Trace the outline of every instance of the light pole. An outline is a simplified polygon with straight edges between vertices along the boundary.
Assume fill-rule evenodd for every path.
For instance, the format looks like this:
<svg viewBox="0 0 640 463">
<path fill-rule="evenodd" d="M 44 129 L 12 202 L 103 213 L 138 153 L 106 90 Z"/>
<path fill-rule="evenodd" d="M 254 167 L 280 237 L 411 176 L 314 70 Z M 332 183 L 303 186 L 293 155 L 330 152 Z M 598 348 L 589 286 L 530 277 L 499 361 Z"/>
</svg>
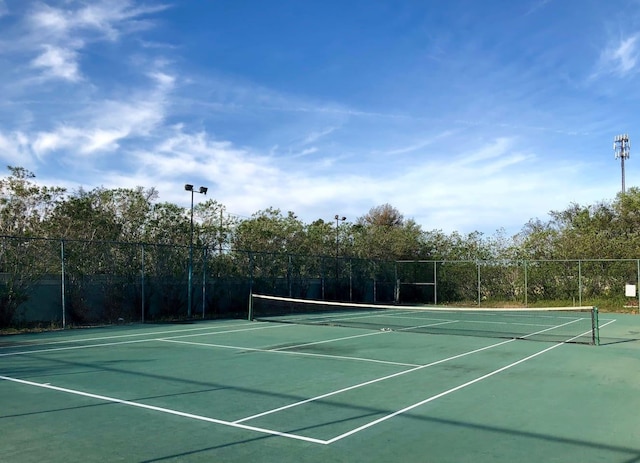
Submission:
<svg viewBox="0 0 640 463">
<path fill-rule="evenodd" d="M 192 306 L 192 288 L 193 266 L 193 246 L 194 224 L 193 216 L 194 204 L 194 188 L 192 184 L 185 184 L 185 190 L 191 192 L 190 224 L 190 240 L 189 251 L 188 274 L 188 299 L 187 314 L 188 318 L 191 318 Z M 206 195 L 208 188 L 201 186 L 198 191 L 198 193 Z"/>
<path fill-rule="evenodd" d="M 617 135 L 614 139 L 613 147 L 616 159 L 620 158 L 621 160 L 622 189 L 622 193 L 625 193 L 625 169 L 624 165 L 625 159 L 629 159 L 630 155 L 630 142 L 628 134 L 623 134 L 621 135 Z"/>
<path fill-rule="evenodd" d="M 346 217 L 342 216 L 341 218 L 337 213 L 334 218 L 336 221 L 336 278 L 336 301 L 339 297 L 338 291 L 339 273 L 339 266 L 338 262 L 339 256 L 339 221 L 345 221 Z"/>
</svg>

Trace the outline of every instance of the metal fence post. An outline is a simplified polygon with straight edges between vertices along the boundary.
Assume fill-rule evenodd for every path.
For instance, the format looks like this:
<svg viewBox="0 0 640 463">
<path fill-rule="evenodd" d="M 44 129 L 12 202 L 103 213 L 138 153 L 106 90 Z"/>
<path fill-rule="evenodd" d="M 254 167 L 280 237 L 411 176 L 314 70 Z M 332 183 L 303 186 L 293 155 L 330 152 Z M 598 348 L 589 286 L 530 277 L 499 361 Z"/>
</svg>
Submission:
<svg viewBox="0 0 640 463">
<path fill-rule="evenodd" d="M 288 258 L 287 277 L 288 291 L 289 297 L 292 297 L 293 292 L 292 291 L 292 284 L 293 286 L 292 279 L 292 258 L 291 254 L 288 254 Z"/>
<path fill-rule="evenodd" d="M 394 301 L 396 304 L 399 303 L 400 297 L 400 286 L 398 276 L 398 267 L 397 262 L 394 262 Z"/>
<path fill-rule="evenodd" d="M 481 285 L 480 266 L 480 262 L 476 260 L 477 272 L 477 290 L 478 306 L 482 305 L 481 304 Z"/>
<path fill-rule="evenodd" d="M 352 266 L 352 260 L 353 259 L 349 258 L 349 302 L 353 301 L 353 284 L 352 279 L 353 281 Z"/>
<path fill-rule="evenodd" d="M 523 260 L 524 270 L 524 303 L 525 307 L 528 307 L 528 264 L 527 260 Z"/>
<path fill-rule="evenodd" d="M 202 319 L 206 318 L 205 317 L 206 294 L 206 282 L 207 264 L 207 260 L 208 250 L 207 246 L 203 246 L 203 260 L 202 283 Z"/>
<path fill-rule="evenodd" d="M 637 284 L 636 288 L 637 288 L 636 292 L 638 304 L 638 312 L 640 315 L 640 259 L 636 259 L 637 267 Z"/>
<path fill-rule="evenodd" d="M 578 269 L 579 289 L 578 287 L 579 293 L 579 305 L 581 308 L 582 304 L 582 294 L 583 290 L 582 285 L 582 271 L 581 260 L 578 260 Z"/>
<path fill-rule="evenodd" d="M 141 323 L 145 324 L 145 252 L 144 243 L 140 243 L 141 247 Z"/>
<path fill-rule="evenodd" d="M 321 257 L 320 259 L 321 267 L 321 300 L 325 300 L 325 281 L 324 262 L 324 257 Z"/>
<path fill-rule="evenodd" d="M 61 293 L 62 315 L 62 328 L 65 329 L 66 327 L 66 312 L 65 289 L 65 255 L 64 240 L 60 240 L 61 246 Z"/>
<path fill-rule="evenodd" d="M 437 260 L 433 262 L 434 282 L 434 286 L 433 284 L 434 290 L 434 305 L 438 305 L 437 288 Z"/>
</svg>

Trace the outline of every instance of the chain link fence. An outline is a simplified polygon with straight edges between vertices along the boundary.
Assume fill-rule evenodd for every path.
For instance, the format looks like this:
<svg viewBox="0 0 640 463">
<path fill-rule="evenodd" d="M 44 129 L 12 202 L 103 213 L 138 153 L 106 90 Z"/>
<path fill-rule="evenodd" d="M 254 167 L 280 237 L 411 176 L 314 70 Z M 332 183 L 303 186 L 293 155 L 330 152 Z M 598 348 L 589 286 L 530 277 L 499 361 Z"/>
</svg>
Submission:
<svg viewBox="0 0 640 463">
<path fill-rule="evenodd" d="M 107 323 L 150 322 L 192 318 L 245 318 L 250 292 L 288 297 L 375 303 L 469 304 L 483 306 L 568 306 L 597 305 L 606 310 L 638 310 L 638 296 L 627 297 L 624 290 L 629 285 L 640 286 L 640 259 L 608 260 L 516 261 L 380 261 L 341 257 L 264 253 L 236 250 L 221 250 L 214 247 L 194 247 L 191 260 L 188 246 L 135 243 L 60 240 L 0 236 L 0 327 L 26 327 L 39 324 L 63 327 Z M 190 265 L 192 269 L 191 286 L 188 278 Z"/>
</svg>

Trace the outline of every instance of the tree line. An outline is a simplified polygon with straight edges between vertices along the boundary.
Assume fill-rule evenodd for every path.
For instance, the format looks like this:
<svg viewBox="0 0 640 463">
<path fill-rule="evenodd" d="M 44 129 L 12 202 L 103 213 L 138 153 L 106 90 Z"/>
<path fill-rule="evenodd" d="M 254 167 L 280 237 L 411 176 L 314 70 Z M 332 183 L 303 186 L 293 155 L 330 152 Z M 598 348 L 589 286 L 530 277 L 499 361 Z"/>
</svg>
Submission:
<svg viewBox="0 0 640 463">
<path fill-rule="evenodd" d="M 490 236 L 477 231 L 464 234 L 457 232 L 446 233 L 439 229 L 425 230 L 390 204 L 377 205 L 351 223 L 320 218 L 310 223 L 302 223 L 292 210 L 285 213 L 278 209 L 269 208 L 255 212 L 250 218 L 242 218 L 227 213 L 225 206 L 212 198 L 194 205 L 194 245 L 211 246 L 221 251 L 233 249 L 306 255 L 342 255 L 366 259 L 395 260 L 421 259 L 425 260 L 556 259 L 637 258 L 640 242 L 640 189 L 633 187 L 611 200 L 589 205 L 571 204 L 562 211 L 550 211 L 547 219 L 533 218 L 515 235 L 509 237 L 501 228 Z M 57 186 L 42 186 L 36 183 L 34 174 L 25 168 L 8 166 L 9 174 L 0 179 L 0 235 L 96 241 L 140 242 L 177 245 L 188 245 L 190 241 L 190 211 L 173 203 L 158 201 L 158 192 L 154 187 L 78 189 L 72 192 Z"/>
</svg>

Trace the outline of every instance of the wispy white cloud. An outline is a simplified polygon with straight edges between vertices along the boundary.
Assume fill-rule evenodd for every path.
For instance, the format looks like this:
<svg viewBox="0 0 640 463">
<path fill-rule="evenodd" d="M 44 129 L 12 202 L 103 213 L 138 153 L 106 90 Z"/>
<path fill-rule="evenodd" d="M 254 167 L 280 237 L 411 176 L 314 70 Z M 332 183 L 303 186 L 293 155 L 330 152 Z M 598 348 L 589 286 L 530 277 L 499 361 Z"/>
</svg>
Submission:
<svg viewBox="0 0 640 463">
<path fill-rule="evenodd" d="M 310 133 L 306 136 L 302 142 L 303 145 L 315 143 L 320 139 L 336 131 L 338 127 L 328 127 L 323 130 L 319 131 L 314 131 Z"/>
<path fill-rule="evenodd" d="M 46 153 L 71 146 L 81 137 L 79 129 L 67 127 L 60 127 L 54 132 L 44 132 L 38 133 L 32 143 L 35 153 L 41 158 Z"/>
<path fill-rule="evenodd" d="M 6 4 L 5 0 L 0 0 L 0 17 L 1 17 L 8 14 L 9 12 L 9 10 Z"/>
<path fill-rule="evenodd" d="M 162 113 L 156 111 L 156 107 L 153 103 L 137 102 L 130 104 L 119 102 L 106 102 L 103 107 L 106 111 L 108 107 L 110 112 L 100 121 L 99 117 L 82 125 L 64 125 L 57 127 L 54 131 L 41 132 L 37 134 L 33 143 L 34 152 L 41 158 L 52 152 L 63 150 L 67 152 L 68 157 L 75 155 L 88 155 L 103 152 L 112 152 L 120 147 L 119 143 L 128 137 L 146 135 L 162 118 Z"/>
<path fill-rule="evenodd" d="M 636 66 L 638 58 L 638 34 L 622 41 L 617 48 L 612 51 L 611 60 L 617 68 L 617 73 L 622 74 L 626 74 L 633 70 Z"/>
<path fill-rule="evenodd" d="M 449 158 L 435 157 L 425 157 L 425 161 L 417 163 L 398 175 L 387 179 L 379 186 L 372 186 L 370 191 L 362 192 L 383 203 L 386 197 L 408 217 L 413 217 L 427 229 L 441 228 L 447 231 L 478 229 L 491 232 L 500 224 L 505 224 L 504 216 L 509 213 L 511 222 L 523 224 L 532 217 L 544 216 L 557 201 L 558 192 L 569 192 L 562 184 L 579 175 L 579 169 L 568 164 L 549 166 L 538 163 L 537 156 L 517 150 L 516 138 L 499 138 L 471 150 L 454 153 Z"/>
<path fill-rule="evenodd" d="M 205 132 L 187 133 L 179 126 L 151 150 L 140 151 L 136 155 L 140 161 L 141 169 L 151 172 L 156 172 L 161 176 L 168 176 L 173 177 L 178 173 L 196 175 L 217 182 L 221 179 L 235 183 L 247 185 L 250 180 L 257 178 L 271 178 L 278 172 L 277 168 L 271 166 L 270 158 L 234 146 L 231 142 L 215 140 Z"/>
<path fill-rule="evenodd" d="M 162 123 L 165 117 L 168 93 L 173 89 L 175 78 L 166 72 L 153 71 L 148 74 L 156 86 L 147 91 L 138 91 L 121 100 L 99 100 L 88 103 L 87 107 L 77 114 L 66 113 L 66 120 L 51 130 L 40 131 L 32 135 L 31 145 L 34 153 L 41 159 L 52 153 L 63 150 L 70 159 L 76 156 L 84 156 L 114 151 L 121 147 L 122 142 L 132 139 L 139 139 L 148 136 Z"/>
<path fill-rule="evenodd" d="M 436 135 L 409 145 L 397 148 L 389 149 L 383 152 L 384 155 L 396 155 L 405 154 L 421 150 L 444 138 L 446 138 L 454 134 L 454 131 L 444 131 Z"/>
<path fill-rule="evenodd" d="M 90 43 L 101 41 L 117 41 L 124 35 L 152 27 L 153 22 L 147 18 L 150 14 L 167 9 L 169 5 L 137 6 L 133 0 L 96 0 L 88 3 L 78 3 L 68 2 L 58 7 L 39 2 L 33 4 L 27 11 L 21 23 L 11 33 L 14 39 L 3 42 L 2 48 L 6 52 L 37 54 L 31 61 L 31 67 L 42 71 L 41 79 L 62 79 L 72 82 L 80 81 L 82 53 Z M 4 4 L 0 3 L 0 15 Z"/>
<path fill-rule="evenodd" d="M 464 166 L 473 165 L 477 167 L 480 163 L 487 161 L 505 157 L 515 143 L 515 142 L 512 138 L 500 137 L 491 143 L 481 147 L 478 149 L 458 157 L 453 163 L 455 166 Z"/>
<path fill-rule="evenodd" d="M 6 164 L 30 168 L 33 164 L 33 159 L 29 143 L 28 137 L 24 134 L 20 132 L 4 133 L 0 132 L 0 159 Z"/>
<path fill-rule="evenodd" d="M 285 167 L 272 162 L 270 156 L 235 147 L 233 143 L 217 141 L 205 132 L 187 134 L 182 127 L 175 127 L 173 133 L 149 150 L 135 152 L 137 171 L 130 174 L 137 178 L 144 174 L 158 184 L 167 185 L 167 191 L 176 202 L 184 202 L 178 180 L 197 178 L 211 188 L 210 192 L 233 212 L 248 216 L 260 209 L 271 207 L 295 211 L 308 220 L 332 216 L 338 209 L 352 220 L 375 205 L 390 202 L 406 214 L 433 228 L 464 229 L 479 223 L 479 216 L 489 223 L 510 204 L 522 203 L 511 211 L 521 217 L 523 223 L 530 218 L 531 213 L 546 213 L 550 208 L 541 191 L 553 192 L 542 185 L 549 182 L 545 172 L 535 170 L 535 157 L 513 150 L 515 139 L 497 139 L 474 151 L 457 153 L 452 158 L 426 157 L 407 166 L 396 174 L 383 177 L 355 170 L 345 171 L 337 182 L 333 173 L 320 174 L 310 171 L 305 161 Z"/>
<path fill-rule="evenodd" d="M 90 32 L 103 39 L 110 40 L 116 40 L 123 34 L 149 27 L 153 24 L 146 16 L 167 9 L 170 5 L 162 4 L 151 6 L 137 6 L 132 0 L 96 0 L 90 3 L 83 4 L 81 8 L 57 8 L 41 3 L 36 4 L 27 17 L 27 22 L 32 26 L 32 32 L 63 40 L 69 40 L 71 33 L 81 31 Z"/>
<path fill-rule="evenodd" d="M 66 33 L 70 27 L 70 21 L 68 20 L 64 10 L 55 8 L 43 3 L 38 3 L 26 18 L 27 22 L 30 26 L 31 30 L 50 36 L 60 36 L 66 34 Z"/>
<path fill-rule="evenodd" d="M 551 2 L 551 0 L 535 0 L 533 3 L 526 12 L 525 15 L 526 16 L 534 13 L 546 6 L 547 4 Z"/>
<path fill-rule="evenodd" d="M 58 78 L 74 82 L 80 80 L 80 74 L 78 69 L 77 56 L 77 52 L 73 50 L 59 47 L 52 45 L 43 45 L 44 51 L 36 58 L 31 63 L 34 68 L 40 68 L 44 69 L 45 77 Z"/>
<path fill-rule="evenodd" d="M 621 77 L 634 73 L 637 69 L 638 59 L 640 55 L 639 44 L 640 34 L 636 34 L 623 38 L 608 46 L 602 51 L 594 73 L 590 76 L 592 80 L 603 75 L 615 75 Z"/>
<path fill-rule="evenodd" d="M 300 156 L 299 157 L 305 156 L 318 152 L 318 148 L 316 147 L 311 147 L 303 150 L 296 156 Z"/>
<path fill-rule="evenodd" d="M 160 90 L 169 90 L 173 88 L 176 81 L 175 76 L 156 70 L 155 71 L 149 72 L 148 76 L 155 81 L 158 85 Z"/>
</svg>

